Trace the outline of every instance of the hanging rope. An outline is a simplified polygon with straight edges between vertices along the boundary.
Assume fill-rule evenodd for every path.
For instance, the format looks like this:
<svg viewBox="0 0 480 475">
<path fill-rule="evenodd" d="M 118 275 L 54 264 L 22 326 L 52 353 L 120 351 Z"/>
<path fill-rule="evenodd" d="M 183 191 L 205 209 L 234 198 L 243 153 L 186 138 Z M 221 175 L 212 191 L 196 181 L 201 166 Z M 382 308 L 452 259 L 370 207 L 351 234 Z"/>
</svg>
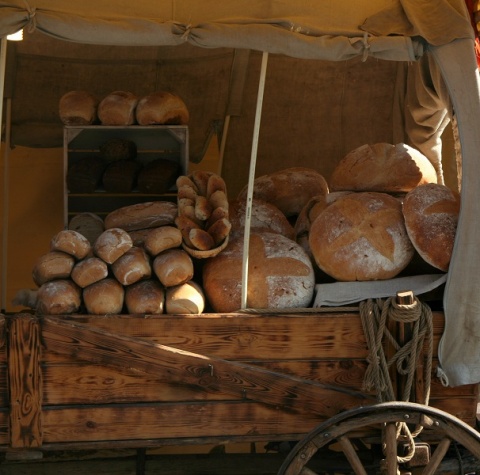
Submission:
<svg viewBox="0 0 480 475">
<path fill-rule="evenodd" d="M 359 306 L 361 321 L 369 352 L 367 360 L 369 364 L 366 371 L 363 385 L 365 390 L 376 389 L 379 402 L 393 401 L 397 399 L 389 372 L 391 367 L 395 365 L 398 375 L 407 376 L 402 396 L 402 401 L 410 401 L 416 396 L 414 382 L 416 369 L 422 356 L 425 342 L 427 346 L 426 353 L 426 362 L 424 370 L 424 389 L 423 394 L 417 402 L 428 405 L 430 392 L 433 350 L 433 330 L 431 309 L 414 297 L 412 304 L 400 304 L 392 297 L 385 300 L 377 299 L 375 302 L 371 299 L 361 302 Z M 422 430 L 421 425 L 411 431 L 405 423 L 399 423 L 397 427 L 397 438 L 403 436 L 407 440 L 408 452 L 404 457 L 398 457 L 398 463 L 405 463 L 413 457 L 415 449 L 414 439 Z M 412 325 L 412 334 L 409 340 L 400 345 L 388 328 L 389 321 Z M 384 341 L 394 347 L 395 353 L 388 361 L 384 351 Z"/>
</svg>

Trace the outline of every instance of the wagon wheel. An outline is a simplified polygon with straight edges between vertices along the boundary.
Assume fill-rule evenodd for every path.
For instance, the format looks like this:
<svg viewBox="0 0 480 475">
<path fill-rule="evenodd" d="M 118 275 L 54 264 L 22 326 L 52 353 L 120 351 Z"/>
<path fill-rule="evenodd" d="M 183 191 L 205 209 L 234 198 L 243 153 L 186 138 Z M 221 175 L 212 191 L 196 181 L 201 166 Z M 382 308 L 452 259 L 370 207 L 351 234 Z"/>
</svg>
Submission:
<svg viewBox="0 0 480 475">
<path fill-rule="evenodd" d="M 294 447 L 280 468 L 278 475 L 354 474 L 358 475 L 375 474 L 397 475 L 403 473 L 420 474 L 424 475 L 444 473 L 468 473 L 464 464 L 459 468 L 458 454 L 462 451 L 466 451 L 464 463 L 473 463 L 475 472 L 480 474 L 480 434 L 461 420 L 445 412 L 421 404 L 402 402 L 387 402 L 343 412 L 319 425 Z M 420 468 L 406 469 L 397 457 L 398 450 L 403 444 L 397 437 L 398 422 L 422 427 L 421 439 L 429 442 L 433 452 L 427 464 Z M 449 450 L 456 448 L 455 453 L 452 457 L 455 468 L 442 471 L 441 465 L 448 464 Z M 469 473 L 473 472 L 472 467 L 468 467 Z"/>
</svg>

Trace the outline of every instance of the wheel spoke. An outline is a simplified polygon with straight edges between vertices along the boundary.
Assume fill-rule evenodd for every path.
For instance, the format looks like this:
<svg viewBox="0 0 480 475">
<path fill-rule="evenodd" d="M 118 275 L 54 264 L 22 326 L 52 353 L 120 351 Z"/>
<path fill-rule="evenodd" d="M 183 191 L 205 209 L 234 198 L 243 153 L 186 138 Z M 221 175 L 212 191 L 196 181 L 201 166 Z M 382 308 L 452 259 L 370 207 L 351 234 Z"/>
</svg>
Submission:
<svg viewBox="0 0 480 475">
<path fill-rule="evenodd" d="M 385 445 L 386 469 L 388 475 L 396 475 L 398 467 L 397 458 L 397 429 L 395 423 L 387 423 L 385 429 Z"/>
<path fill-rule="evenodd" d="M 359 458 L 355 449 L 349 438 L 345 436 L 341 436 L 338 440 L 343 451 L 345 455 L 356 475 L 367 475 L 363 465 Z"/>
<path fill-rule="evenodd" d="M 432 475 L 434 474 L 444 458 L 452 441 L 448 438 L 444 438 L 438 445 L 431 457 L 429 462 L 423 471 L 421 475 Z"/>
</svg>

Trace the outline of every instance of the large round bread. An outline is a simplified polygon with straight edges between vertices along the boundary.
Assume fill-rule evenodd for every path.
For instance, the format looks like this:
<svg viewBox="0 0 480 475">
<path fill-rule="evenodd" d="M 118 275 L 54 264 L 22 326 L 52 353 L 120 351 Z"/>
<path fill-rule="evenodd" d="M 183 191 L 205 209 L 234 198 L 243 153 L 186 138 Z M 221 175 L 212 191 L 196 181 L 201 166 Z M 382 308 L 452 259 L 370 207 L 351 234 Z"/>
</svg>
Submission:
<svg viewBox="0 0 480 475">
<path fill-rule="evenodd" d="M 309 237 L 310 248 L 316 262 L 323 271 L 339 281 L 357 281 L 379 280 L 392 278 L 407 266 L 413 256 L 414 250 L 406 231 L 402 211 L 401 201 L 385 193 L 362 193 L 350 193 L 338 199 L 323 210 L 311 225 Z"/>
<path fill-rule="evenodd" d="M 97 257 L 89 257 L 76 263 L 71 273 L 71 278 L 79 287 L 84 288 L 107 277 L 108 275 L 108 267 L 105 261 Z"/>
<path fill-rule="evenodd" d="M 98 116 L 102 125 L 123 126 L 133 125 L 135 122 L 135 111 L 138 101 L 138 97 L 133 93 L 126 91 L 114 91 L 103 98 L 98 106 Z"/>
<path fill-rule="evenodd" d="M 155 274 L 163 285 L 166 287 L 176 286 L 187 282 L 193 278 L 194 272 L 194 268 L 192 259 L 186 251 L 182 249 L 168 249 L 155 257 L 152 266 Z"/>
<path fill-rule="evenodd" d="M 407 232 L 418 254 L 429 264 L 445 272 L 448 270 L 454 245 L 460 207 L 460 194 L 441 184 L 425 184 L 414 189 L 406 195 L 403 204 L 403 210 Z"/>
<path fill-rule="evenodd" d="M 118 281 L 112 278 L 107 278 L 90 285 L 83 290 L 83 299 L 87 313 L 90 314 L 99 315 L 118 314 L 122 312 L 124 301 L 124 288 Z"/>
<path fill-rule="evenodd" d="M 93 251 L 96 256 L 102 259 L 108 264 L 112 264 L 120 257 L 128 251 L 133 245 L 130 235 L 124 230 L 120 228 L 111 228 L 105 230 L 97 239 L 93 247 Z"/>
<path fill-rule="evenodd" d="M 141 98 L 138 103 L 136 109 L 136 118 L 139 125 L 186 125 L 189 121 L 189 112 L 183 100 L 178 95 L 163 91 L 157 91 Z"/>
<path fill-rule="evenodd" d="M 250 236 L 249 251 L 249 264 L 247 306 L 253 308 L 282 308 L 305 307 L 309 306 L 313 297 L 315 281 L 313 267 L 311 261 L 303 249 L 295 242 L 277 233 L 253 231 Z M 243 235 L 238 235 L 233 237 L 227 246 L 221 253 L 207 261 L 203 267 L 203 286 L 207 299 L 215 312 L 230 312 L 238 310 L 241 306 L 242 261 L 243 249 Z"/>
<path fill-rule="evenodd" d="M 81 303 L 81 290 L 72 280 L 60 279 L 42 284 L 38 290 L 36 304 L 36 313 L 40 315 L 58 315 L 75 313 L 79 310 Z"/>
<path fill-rule="evenodd" d="M 125 289 L 125 304 L 129 314 L 161 314 L 164 312 L 165 290 L 163 286 L 157 280 L 149 279 L 132 284 Z"/>
<path fill-rule="evenodd" d="M 298 215 L 310 198 L 317 195 L 328 193 L 328 185 L 324 177 L 319 173 L 311 168 L 297 167 L 293 167 L 280 170 L 271 174 L 260 176 L 254 180 L 254 184 L 253 197 L 264 200 L 274 205 L 284 213 L 288 217 Z M 241 190 L 237 198 L 246 201 L 248 185 Z"/>
<path fill-rule="evenodd" d="M 371 145 L 363 145 L 351 151 L 338 163 L 333 172 L 330 181 L 330 187 L 332 191 L 348 190 L 353 191 L 372 191 L 393 193 L 398 192 L 407 192 L 419 185 L 426 183 L 437 183 L 437 173 L 430 161 L 419 151 L 405 144 L 401 143 L 394 145 L 386 143 L 379 143 Z"/>
<path fill-rule="evenodd" d="M 69 278 L 76 261 L 74 257 L 69 254 L 59 251 L 51 251 L 37 258 L 37 259 L 33 267 L 32 276 L 34 282 L 38 287 L 49 281 L 60 279 L 65 279 Z"/>
<path fill-rule="evenodd" d="M 151 202 L 140 203 L 119 208 L 109 213 L 104 220 L 105 229 L 114 228 L 120 228 L 129 231 L 138 230 L 173 224 L 177 215 L 177 207 L 176 203 L 165 201 L 153 201 Z"/>
<path fill-rule="evenodd" d="M 182 235 L 180 230 L 174 226 L 162 226 L 160 227 L 151 229 L 145 236 L 143 243 L 144 247 L 151 256 L 156 256 L 165 250 L 180 247 L 182 243 Z"/>
<path fill-rule="evenodd" d="M 86 237 L 74 230 L 61 230 L 51 239 L 50 246 L 50 251 L 59 251 L 64 252 L 73 256 L 77 259 L 83 259 L 92 251 L 92 246 Z"/>
<path fill-rule="evenodd" d="M 59 115 L 63 124 L 69 126 L 75 126 L 90 125 L 97 121 L 97 113 L 98 99 L 92 94 L 86 91 L 80 90 L 66 92 L 60 99 L 59 104 Z"/>
<path fill-rule="evenodd" d="M 104 231 L 104 224 L 103 219 L 98 215 L 93 213 L 87 212 L 83 212 L 85 213 L 80 213 L 72 217 L 69 223 L 68 228 L 76 231 L 85 236 L 89 241 L 92 247 L 101 233 Z"/>
<path fill-rule="evenodd" d="M 143 248 L 139 247 L 131 247 L 130 249 L 117 259 L 114 262 L 111 267 L 113 273 L 115 277 L 121 284 L 126 286 L 150 277 L 152 272 L 150 261 L 149 257 Z"/>
</svg>

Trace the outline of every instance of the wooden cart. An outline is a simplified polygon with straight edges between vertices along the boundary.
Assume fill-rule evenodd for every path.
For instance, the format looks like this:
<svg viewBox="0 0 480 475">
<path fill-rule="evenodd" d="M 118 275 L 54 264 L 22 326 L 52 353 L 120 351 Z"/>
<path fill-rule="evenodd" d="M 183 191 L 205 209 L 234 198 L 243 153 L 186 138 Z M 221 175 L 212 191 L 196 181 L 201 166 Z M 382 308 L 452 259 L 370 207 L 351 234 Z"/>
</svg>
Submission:
<svg viewBox="0 0 480 475">
<path fill-rule="evenodd" d="M 45 451 L 124 447 L 148 448 L 168 445 L 217 444 L 246 441 L 299 441 L 280 470 L 281 474 L 345 473 L 380 473 L 382 463 L 387 474 L 397 473 L 397 446 L 401 446 L 395 434 L 398 422 L 420 423 L 424 428 L 417 441 L 417 457 L 401 466 L 403 473 L 459 473 L 480 470 L 480 437 L 476 431 L 477 385 L 446 388 L 432 376 L 430 405 L 396 402 L 379 403 L 373 391 L 364 391 L 363 385 L 369 354 L 358 307 L 289 314 L 222 314 L 145 316 L 141 315 L 40 317 L 27 313 L 4 316 L 2 320 L 0 360 L 2 367 L 0 385 L 0 442 L 2 451 Z M 432 312 L 434 349 L 437 345 L 444 326 L 443 312 Z M 417 392 L 424 387 L 423 356 L 415 374 Z M 392 375 L 394 391 L 400 392 L 403 377 Z M 392 332 L 403 336 L 405 324 L 390 324 Z M 348 464 L 356 468 L 352 472 L 338 456 L 347 454 Z M 382 450 L 381 434 L 387 438 L 386 450 Z M 432 372 L 436 369 L 435 351 Z"/>
</svg>

